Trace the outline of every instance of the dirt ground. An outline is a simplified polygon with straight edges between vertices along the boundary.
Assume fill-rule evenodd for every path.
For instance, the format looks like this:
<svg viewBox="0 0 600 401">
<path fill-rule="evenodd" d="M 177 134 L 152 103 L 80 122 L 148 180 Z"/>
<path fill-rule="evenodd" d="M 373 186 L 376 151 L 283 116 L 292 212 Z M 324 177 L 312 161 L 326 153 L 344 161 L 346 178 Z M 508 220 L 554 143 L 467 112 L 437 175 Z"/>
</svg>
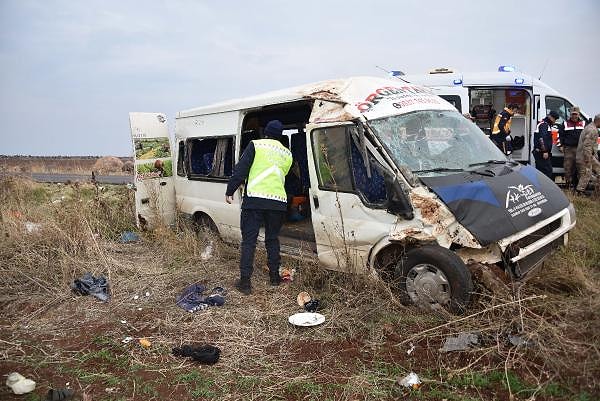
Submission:
<svg viewBox="0 0 600 401">
<path fill-rule="evenodd" d="M 268 286 L 264 252 L 258 252 L 251 296 L 244 297 L 232 287 L 238 272 L 238 248 L 206 235 L 199 236 L 184 226 L 176 232 L 166 229 L 141 234 L 140 242 L 120 243 L 120 232 L 134 230 L 130 194 L 125 187 L 110 187 L 102 193 L 90 186 L 43 185 L 12 180 L 0 183 L 0 286 L 0 374 L 16 371 L 38 382 L 34 393 L 16 396 L 1 382 L 0 400 L 43 400 L 49 388 L 72 388 L 77 400 L 391 400 L 600 400 L 600 266 L 600 247 L 595 241 L 600 228 L 598 199 L 574 199 L 580 223 L 571 237 L 571 246 L 553 256 L 535 278 L 516 290 L 494 295 L 478 285 L 473 304 L 464 316 L 454 316 L 441 311 L 425 311 L 399 304 L 392 288 L 379 281 L 324 271 L 312 262 L 286 259 L 285 265 L 297 269 L 294 281 L 276 288 Z M 219 285 L 227 288 L 226 305 L 192 313 L 179 308 L 174 301 L 183 288 L 193 283 L 202 283 L 209 289 Z M 325 324 L 300 329 L 289 324 L 286 318 L 302 309 L 295 303 L 298 292 L 305 290 L 321 301 Z M 86 272 L 108 277 L 111 298 L 106 304 L 90 296 L 76 296 L 68 286 Z M 171 354 L 172 348 L 187 344 L 213 344 L 221 349 L 219 363 L 204 365 Z M 469 350 L 444 353 L 439 351 L 447 337 L 461 333 L 475 333 L 479 342 Z M 414 371 L 422 382 L 420 388 L 404 388 L 397 381 Z M 516 346 L 509 341 L 509 335 L 517 335 L 527 343 Z M 209 243 L 214 249 L 209 259 L 202 258 Z M 27 230 L 25 222 L 39 223 L 39 229 Z M 152 343 L 147 349 L 138 344 L 143 337 Z"/>
</svg>

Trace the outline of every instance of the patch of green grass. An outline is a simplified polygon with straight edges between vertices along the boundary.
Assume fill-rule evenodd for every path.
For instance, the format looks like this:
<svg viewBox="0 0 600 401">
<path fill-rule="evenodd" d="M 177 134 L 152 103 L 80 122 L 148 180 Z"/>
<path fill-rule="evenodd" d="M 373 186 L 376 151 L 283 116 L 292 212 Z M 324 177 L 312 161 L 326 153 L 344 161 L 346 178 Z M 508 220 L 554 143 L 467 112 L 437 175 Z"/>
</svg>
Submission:
<svg viewBox="0 0 600 401">
<path fill-rule="evenodd" d="M 286 384 L 285 391 L 289 394 L 293 394 L 298 395 L 302 394 L 308 396 L 312 398 L 323 395 L 323 385 L 321 384 L 310 381 L 293 381 Z"/>
<path fill-rule="evenodd" d="M 40 396 L 39 395 L 34 393 L 29 393 L 31 394 L 28 394 L 26 399 L 24 400 L 27 401 L 40 401 L 42 400 Z"/>
<path fill-rule="evenodd" d="M 203 376 L 197 371 L 195 370 L 188 373 L 180 374 L 176 376 L 176 381 L 179 383 L 186 383 L 190 388 L 190 394 L 195 398 L 203 398 L 201 399 L 210 398 L 215 398 L 218 394 L 213 390 L 215 382 L 211 379 Z"/>
<path fill-rule="evenodd" d="M 144 382 L 140 387 L 140 390 L 142 394 L 155 398 L 159 397 L 159 392 L 154 388 L 152 384 L 148 382 Z"/>
<path fill-rule="evenodd" d="M 249 390 L 259 386 L 261 382 L 260 378 L 259 378 L 252 376 L 239 376 L 236 380 L 237 385 L 239 389 L 244 390 Z"/>
</svg>

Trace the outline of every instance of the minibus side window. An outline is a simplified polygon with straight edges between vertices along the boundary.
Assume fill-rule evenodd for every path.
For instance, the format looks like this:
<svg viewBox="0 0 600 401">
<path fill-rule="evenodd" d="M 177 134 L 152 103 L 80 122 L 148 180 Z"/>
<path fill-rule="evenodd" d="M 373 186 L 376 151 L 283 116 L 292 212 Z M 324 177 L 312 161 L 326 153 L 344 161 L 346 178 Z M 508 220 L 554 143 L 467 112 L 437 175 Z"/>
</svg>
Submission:
<svg viewBox="0 0 600 401">
<path fill-rule="evenodd" d="M 187 147 L 187 156 L 190 179 L 226 179 L 232 176 L 233 168 L 233 155 L 234 139 L 232 135 L 229 137 L 192 138 L 188 140 Z"/>
<path fill-rule="evenodd" d="M 319 183 L 320 189 L 344 192 L 353 192 L 352 179 L 350 175 L 349 156 L 349 139 L 346 131 L 346 127 L 332 127 L 315 130 L 312 135 L 315 162 Z"/>
<path fill-rule="evenodd" d="M 351 153 L 353 177 L 356 189 L 366 203 L 372 205 L 383 206 L 387 199 L 386 187 L 384 177 L 381 172 L 383 168 L 369 153 L 370 178 L 368 175 L 363 156 L 360 151 L 355 141 L 351 141 Z"/>
<path fill-rule="evenodd" d="M 182 177 L 186 176 L 185 165 L 184 161 L 185 157 L 185 142 L 183 141 L 179 141 L 178 147 L 177 160 L 177 175 Z"/>
</svg>

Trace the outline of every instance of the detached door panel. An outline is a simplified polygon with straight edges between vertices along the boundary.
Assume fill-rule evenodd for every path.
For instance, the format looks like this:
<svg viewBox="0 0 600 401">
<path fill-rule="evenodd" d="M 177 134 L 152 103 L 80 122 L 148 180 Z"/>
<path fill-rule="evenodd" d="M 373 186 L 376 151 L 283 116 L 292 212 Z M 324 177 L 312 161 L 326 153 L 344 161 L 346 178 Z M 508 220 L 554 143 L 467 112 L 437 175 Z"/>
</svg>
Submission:
<svg viewBox="0 0 600 401">
<path fill-rule="evenodd" d="M 134 148 L 134 159 L 135 167 L 134 171 L 136 216 L 138 226 L 142 228 L 152 228 L 159 224 L 171 225 L 175 223 L 176 210 L 172 155 L 166 116 L 161 113 L 149 113 L 136 112 L 129 113 L 131 134 Z"/>
</svg>

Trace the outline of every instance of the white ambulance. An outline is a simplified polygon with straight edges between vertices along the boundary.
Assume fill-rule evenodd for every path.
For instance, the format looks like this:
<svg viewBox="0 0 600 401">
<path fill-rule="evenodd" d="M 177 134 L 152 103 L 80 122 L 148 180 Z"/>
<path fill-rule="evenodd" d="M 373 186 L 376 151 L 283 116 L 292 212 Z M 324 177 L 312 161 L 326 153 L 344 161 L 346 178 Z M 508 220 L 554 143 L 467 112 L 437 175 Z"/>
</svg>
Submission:
<svg viewBox="0 0 600 401">
<path fill-rule="evenodd" d="M 389 79 L 357 77 L 321 82 L 179 112 L 175 121 L 174 147 L 170 142 L 166 115 L 159 113 L 129 113 L 135 154 L 136 209 L 139 225 L 152 226 L 161 220 L 172 225 L 177 211 L 214 230 L 226 241 L 240 242 L 240 208 L 244 188 L 236 192 L 234 204 L 225 203 L 226 185 L 240 156 L 250 141 L 259 138 L 267 122 L 278 118 L 285 127 L 283 142 L 292 152 L 294 163 L 285 183 L 290 213 L 280 235 L 283 253 L 318 260 L 323 267 L 337 270 L 377 274 L 396 283 L 403 301 L 431 305 L 439 304 L 455 311 L 465 310 L 473 287 L 470 269 L 497 264 L 514 278 L 521 278 L 538 266 L 557 247 L 566 244 L 568 233 L 575 225 L 575 209 L 556 185 L 533 168 L 508 160 L 477 127 L 431 89 Z"/>
<path fill-rule="evenodd" d="M 489 135 L 494 121 L 495 114 L 500 113 L 507 104 L 516 103 L 520 105 L 519 112 L 512 118 L 511 135 L 517 139 L 517 147 L 512 156 L 513 160 L 528 164 L 534 164 L 531 145 L 537 124 L 551 111 L 556 111 L 560 117 L 556 124 L 562 124 L 570 115 L 570 110 L 575 103 L 543 82 L 519 71 L 514 66 L 500 66 L 496 72 L 478 73 L 461 73 L 449 68 L 440 68 L 434 69 L 423 75 L 399 75 L 395 77 L 403 81 L 431 88 L 435 93 L 452 104 L 462 113 L 470 113 L 479 127 Z M 556 146 L 558 129 L 555 125 L 553 132 L 552 164 L 555 175 L 563 175 L 563 156 Z M 582 111 L 581 116 L 586 120 L 590 117 Z"/>
</svg>

